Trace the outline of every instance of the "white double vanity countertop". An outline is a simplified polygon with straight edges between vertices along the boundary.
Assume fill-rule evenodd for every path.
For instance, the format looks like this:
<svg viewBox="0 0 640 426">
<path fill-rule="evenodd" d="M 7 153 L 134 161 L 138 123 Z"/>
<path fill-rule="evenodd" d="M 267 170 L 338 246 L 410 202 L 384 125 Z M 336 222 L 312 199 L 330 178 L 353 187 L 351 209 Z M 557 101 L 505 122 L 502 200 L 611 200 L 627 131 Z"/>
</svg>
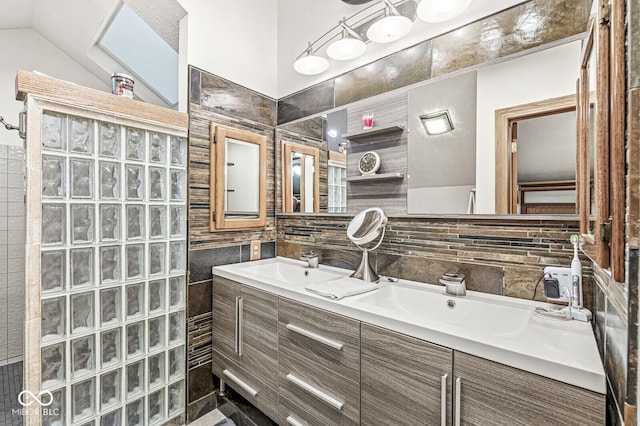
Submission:
<svg viewBox="0 0 640 426">
<path fill-rule="evenodd" d="M 603 394 L 607 393 L 605 377 L 597 346 L 590 323 L 541 317 L 533 312 L 536 306 L 549 306 L 545 303 L 470 291 L 463 298 L 445 294 L 443 286 L 404 280 L 392 283 L 382 277 L 377 290 L 339 300 L 332 300 L 305 290 L 307 285 L 328 280 L 344 280 L 344 286 L 349 285 L 351 271 L 322 265 L 318 268 L 306 268 L 306 262 L 279 257 L 270 259 L 213 267 L 213 274 L 259 289 L 430 342 Z"/>
</svg>

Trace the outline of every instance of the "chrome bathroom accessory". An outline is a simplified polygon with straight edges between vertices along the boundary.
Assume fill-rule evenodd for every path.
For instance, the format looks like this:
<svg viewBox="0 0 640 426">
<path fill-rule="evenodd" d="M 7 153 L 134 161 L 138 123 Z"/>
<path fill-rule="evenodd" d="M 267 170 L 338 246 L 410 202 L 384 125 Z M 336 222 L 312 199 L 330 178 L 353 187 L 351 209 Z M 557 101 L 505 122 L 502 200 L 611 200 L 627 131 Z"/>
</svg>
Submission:
<svg viewBox="0 0 640 426">
<path fill-rule="evenodd" d="M 378 282 L 380 278 L 372 267 L 369 262 L 368 253 L 379 247 L 384 237 L 385 228 L 387 221 L 387 216 L 381 208 L 373 207 L 362 211 L 355 216 L 350 223 L 347 229 L 347 235 L 350 240 L 363 251 L 361 263 L 351 277 L 361 279 L 368 282 Z M 379 236 L 379 240 L 373 248 L 364 247 L 378 238 Z"/>
<path fill-rule="evenodd" d="M 317 253 L 313 251 L 312 251 L 308 253 L 302 253 L 300 257 L 300 260 L 305 261 L 308 263 L 307 267 L 310 268 L 319 268 L 319 257 Z"/>
<path fill-rule="evenodd" d="M 465 275 L 460 273 L 459 274 L 459 269 L 455 268 L 444 273 L 442 277 L 438 280 L 441 284 L 445 285 L 445 290 L 447 294 L 455 296 L 465 296 L 466 292 Z"/>
</svg>

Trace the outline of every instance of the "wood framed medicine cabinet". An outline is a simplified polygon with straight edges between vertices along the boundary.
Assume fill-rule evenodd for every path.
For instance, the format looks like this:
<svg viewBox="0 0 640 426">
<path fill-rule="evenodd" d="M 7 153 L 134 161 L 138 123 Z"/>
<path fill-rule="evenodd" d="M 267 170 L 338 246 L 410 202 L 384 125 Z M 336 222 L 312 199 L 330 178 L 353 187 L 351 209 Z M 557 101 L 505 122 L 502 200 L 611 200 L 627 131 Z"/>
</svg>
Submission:
<svg viewBox="0 0 640 426">
<path fill-rule="evenodd" d="M 624 213 L 625 199 L 624 176 L 625 165 L 624 152 L 625 126 L 624 31 L 624 0 L 597 0 L 594 7 L 582 53 L 580 75 L 578 82 L 578 112 L 577 116 L 578 136 L 577 147 L 578 201 L 580 217 L 580 230 L 585 243 L 582 250 L 601 267 L 606 269 L 610 268 L 613 279 L 619 282 L 624 282 Z"/>
<path fill-rule="evenodd" d="M 233 230 L 264 228 L 266 223 L 266 137 L 256 133 L 211 123 L 210 128 L 210 168 L 210 231 Z"/>
</svg>

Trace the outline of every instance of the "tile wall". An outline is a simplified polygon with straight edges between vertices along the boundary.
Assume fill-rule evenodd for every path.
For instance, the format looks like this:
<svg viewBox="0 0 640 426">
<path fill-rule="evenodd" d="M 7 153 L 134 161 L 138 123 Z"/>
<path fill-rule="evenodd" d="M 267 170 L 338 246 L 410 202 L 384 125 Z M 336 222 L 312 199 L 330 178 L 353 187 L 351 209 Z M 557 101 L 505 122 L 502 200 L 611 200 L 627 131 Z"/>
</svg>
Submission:
<svg viewBox="0 0 640 426">
<path fill-rule="evenodd" d="M 239 85 L 196 68 L 190 66 L 189 107 L 190 122 L 189 127 L 189 272 L 187 325 L 188 329 L 188 420 L 192 421 L 216 407 L 213 377 L 211 372 L 212 278 L 211 268 L 214 266 L 249 261 L 249 245 L 252 240 L 261 240 L 261 258 L 275 257 L 275 147 L 274 143 L 276 104 L 274 100 Z M 267 218 L 265 230 L 209 232 L 210 147 L 209 132 L 211 122 L 263 134 L 267 139 Z"/>
<path fill-rule="evenodd" d="M 0 145 L 0 365 L 13 363 L 22 360 L 23 349 L 24 285 L 25 222 L 24 181 L 25 156 L 23 147 Z"/>
</svg>

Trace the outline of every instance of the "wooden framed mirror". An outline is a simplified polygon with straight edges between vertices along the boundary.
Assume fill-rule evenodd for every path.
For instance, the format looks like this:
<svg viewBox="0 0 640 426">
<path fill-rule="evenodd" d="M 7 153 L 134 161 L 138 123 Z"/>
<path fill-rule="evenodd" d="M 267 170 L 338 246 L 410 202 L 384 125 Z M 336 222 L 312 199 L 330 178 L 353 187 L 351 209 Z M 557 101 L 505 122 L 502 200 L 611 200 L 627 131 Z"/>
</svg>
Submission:
<svg viewBox="0 0 640 426">
<path fill-rule="evenodd" d="M 210 231 L 264 228 L 266 223 L 266 137 L 260 134 L 211 123 L 210 128 L 211 158 L 210 181 Z"/>
<path fill-rule="evenodd" d="M 283 212 L 301 212 L 306 213 L 319 212 L 319 149 L 317 148 L 292 142 L 282 140 L 281 144 L 283 179 Z"/>
<path fill-rule="evenodd" d="M 625 196 L 624 173 L 625 168 L 624 149 L 625 128 L 624 21 L 625 4 L 623 0 L 598 0 L 595 4 L 582 54 L 581 69 L 578 91 L 579 95 L 578 133 L 578 171 L 580 178 L 580 227 L 585 243 L 583 251 L 602 268 L 610 268 L 613 280 L 624 283 L 624 216 Z"/>
</svg>

